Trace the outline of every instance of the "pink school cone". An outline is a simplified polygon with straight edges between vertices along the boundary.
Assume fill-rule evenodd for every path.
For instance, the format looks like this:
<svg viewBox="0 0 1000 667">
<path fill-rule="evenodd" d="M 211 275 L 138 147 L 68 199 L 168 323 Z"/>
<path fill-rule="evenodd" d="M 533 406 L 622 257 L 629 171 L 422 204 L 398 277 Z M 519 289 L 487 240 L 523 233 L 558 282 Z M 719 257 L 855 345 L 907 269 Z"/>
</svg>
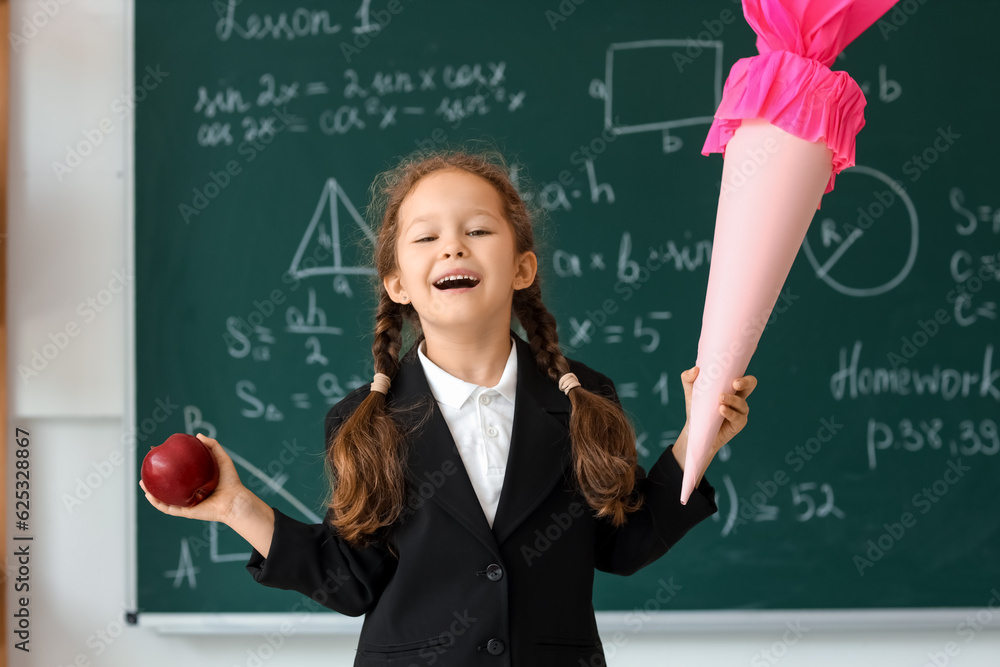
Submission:
<svg viewBox="0 0 1000 667">
<path fill-rule="evenodd" d="M 847 73 L 828 69 L 840 52 L 891 7 L 897 0 L 743 0 L 744 16 L 757 35 L 758 56 L 737 60 L 730 72 L 702 153 L 722 152 L 725 157 L 708 284 L 696 365 L 700 370 L 693 389 L 686 458 L 680 500 L 685 505 L 714 454 L 712 447 L 724 419 L 719 410 L 720 393 L 735 393 L 731 382 L 744 374 L 823 193 L 832 191 L 836 174 L 855 163 L 855 137 L 864 125 L 863 107 L 867 103 L 859 86 Z"/>
<path fill-rule="evenodd" d="M 727 145 L 706 298 L 696 364 L 700 369 L 693 388 L 689 432 L 680 502 L 685 504 L 712 457 L 712 446 L 724 419 L 719 410 L 721 393 L 735 393 L 731 382 L 744 374 L 832 172 L 831 151 L 822 143 L 806 142 L 762 120 L 749 120 L 739 128 Z"/>
</svg>

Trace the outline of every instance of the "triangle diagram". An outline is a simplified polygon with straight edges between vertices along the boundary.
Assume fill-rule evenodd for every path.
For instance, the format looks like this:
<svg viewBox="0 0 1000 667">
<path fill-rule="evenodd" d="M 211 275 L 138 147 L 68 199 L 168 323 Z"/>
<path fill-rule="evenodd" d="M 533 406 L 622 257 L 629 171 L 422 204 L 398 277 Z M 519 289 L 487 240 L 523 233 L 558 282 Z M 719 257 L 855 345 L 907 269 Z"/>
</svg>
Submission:
<svg viewBox="0 0 1000 667">
<path fill-rule="evenodd" d="M 374 247 L 375 235 L 354 206 L 335 178 L 329 178 L 324 185 L 317 207 L 297 249 L 289 270 L 290 275 L 300 278 L 316 275 L 375 274 L 374 267 L 362 265 L 363 246 L 367 243 Z M 346 223 L 342 231 L 340 224 L 341 219 Z"/>
</svg>

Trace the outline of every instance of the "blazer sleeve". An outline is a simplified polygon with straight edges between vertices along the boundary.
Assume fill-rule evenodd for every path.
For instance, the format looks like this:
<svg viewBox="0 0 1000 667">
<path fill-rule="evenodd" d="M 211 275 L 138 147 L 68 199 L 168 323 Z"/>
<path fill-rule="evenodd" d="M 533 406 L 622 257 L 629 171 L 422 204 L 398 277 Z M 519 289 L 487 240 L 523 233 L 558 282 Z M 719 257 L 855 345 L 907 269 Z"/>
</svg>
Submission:
<svg viewBox="0 0 1000 667">
<path fill-rule="evenodd" d="M 607 518 L 598 518 L 595 545 L 595 567 L 602 571 L 625 576 L 630 575 L 660 558 L 694 526 L 718 511 L 715 488 L 709 483 L 706 473 L 684 506 L 679 501 L 684 471 L 674 457 L 672 444 L 662 452 L 645 477 L 637 481 L 636 488 L 645 496 L 641 509 L 626 515 L 626 523 L 616 529 Z M 602 385 L 598 390 L 621 405 L 612 381 L 605 376 L 601 376 Z"/>
<path fill-rule="evenodd" d="M 267 558 L 254 548 L 246 567 L 256 582 L 266 586 L 297 591 L 326 607 L 349 616 L 359 616 L 367 612 L 376 602 L 395 571 L 396 559 L 380 543 L 361 548 L 352 547 L 339 537 L 329 522 L 330 510 L 323 524 L 307 524 L 292 518 L 273 508 L 275 524 Z M 345 419 L 339 408 L 343 400 L 332 408 L 325 421 L 326 443 L 330 443 L 333 435 Z"/>
</svg>

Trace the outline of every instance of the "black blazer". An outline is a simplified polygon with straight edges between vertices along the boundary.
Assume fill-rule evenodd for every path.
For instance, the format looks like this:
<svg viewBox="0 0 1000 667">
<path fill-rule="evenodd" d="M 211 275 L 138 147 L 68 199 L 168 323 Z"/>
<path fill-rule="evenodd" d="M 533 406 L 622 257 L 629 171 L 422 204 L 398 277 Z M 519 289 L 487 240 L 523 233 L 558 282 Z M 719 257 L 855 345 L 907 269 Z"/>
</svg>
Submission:
<svg viewBox="0 0 1000 667">
<path fill-rule="evenodd" d="M 414 489 L 403 518 L 387 534 L 399 556 L 398 560 L 382 546 L 351 549 L 328 524 L 305 524 L 274 509 L 275 526 L 267 560 L 254 548 L 246 567 L 259 584 L 298 591 L 329 608 L 350 616 L 365 614 L 354 665 L 380 667 L 414 665 L 506 667 L 604 665 L 605 659 L 592 604 L 593 569 L 627 576 L 657 560 L 695 525 L 718 511 L 714 489 L 704 477 L 686 505 L 679 504 L 682 471 L 668 446 L 639 484 L 646 503 L 617 530 L 606 519 L 596 519 L 582 496 L 572 488 L 571 446 L 568 429 L 571 401 L 535 364 L 528 343 L 513 333 L 518 355 L 515 406 L 507 468 L 492 530 L 483 512 L 447 424 L 432 395 L 414 345 L 404 357 L 387 396 L 387 406 L 403 407 L 430 395 L 434 413 L 410 439 L 408 477 Z M 326 421 L 326 441 L 371 390 L 367 384 L 349 393 L 329 411 Z M 581 385 L 619 401 L 612 380 L 579 362 L 568 360 Z"/>
</svg>

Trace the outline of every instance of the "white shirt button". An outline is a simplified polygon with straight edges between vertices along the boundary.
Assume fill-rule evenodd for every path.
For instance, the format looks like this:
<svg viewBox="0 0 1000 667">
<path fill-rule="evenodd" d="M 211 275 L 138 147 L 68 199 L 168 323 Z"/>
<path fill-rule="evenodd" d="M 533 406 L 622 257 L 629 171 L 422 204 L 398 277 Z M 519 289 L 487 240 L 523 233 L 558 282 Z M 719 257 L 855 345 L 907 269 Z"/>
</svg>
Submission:
<svg viewBox="0 0 1000 667">
<path fill-rule="evenodd" d="M 480 402 L 485 405 L 490 403 L 490 397 L 487 395 L 483 394 L 480 398 Z"/>
<path fill-rule="evenodd" d="M 498 433 L 497 429 L 496 428 L 491 426 L 487 430 L 488 435 L 491 437 L 496 437 Z"/>
</svg>

